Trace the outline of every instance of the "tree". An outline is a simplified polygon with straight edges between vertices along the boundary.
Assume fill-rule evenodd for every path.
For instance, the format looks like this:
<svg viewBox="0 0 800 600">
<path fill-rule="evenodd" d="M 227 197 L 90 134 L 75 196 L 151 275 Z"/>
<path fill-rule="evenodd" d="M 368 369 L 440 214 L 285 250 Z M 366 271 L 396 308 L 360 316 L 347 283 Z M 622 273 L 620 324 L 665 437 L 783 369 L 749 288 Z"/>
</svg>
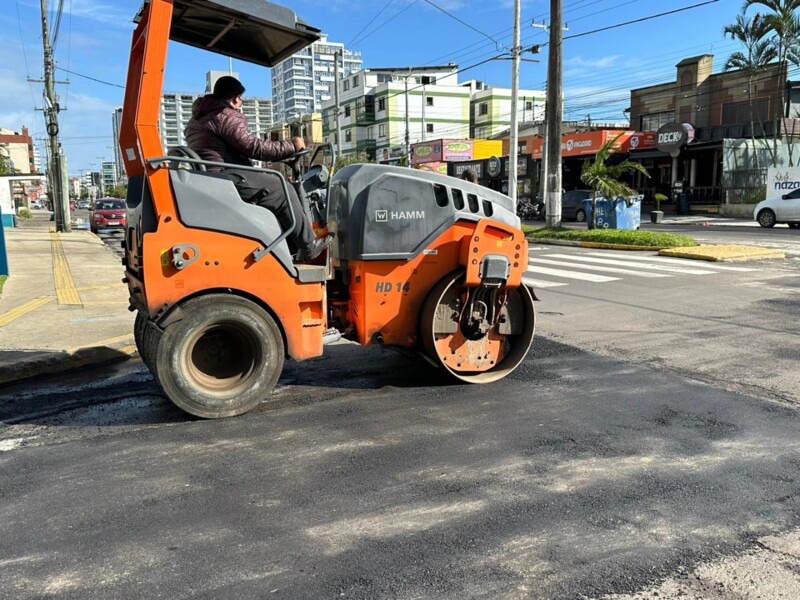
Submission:
<svg viewBox="0 0 800 600">
<path fill-rule="evenodd" d="M 646 169 L 640 164 L 626 159 L 621 163 L 614 165 L 606 164 L 616 146 L 618 141 L 622 134 L 609 140 L 600 148 L 593 161 L 587 160 L 582 167 L 581 179 L 592 191 L 592 218 L 589 224 L 589 229 L 596 229 L 596 207 L 598 194 L 610 200 L 621 196 L 626 197 L 635 195 L 636 191 L 619 179 L 627 173 L 640 172 L 649 178 L 650 176 Z"/>
<path fill-rule="evenodd" d="M 772 12 L 762 16 L 769 31 L 774 34 L 773 40 L 779 65 L 779 79 L 781 83 L 776 89 L 776 105 L 781 108 L 780 115 L 775 118 L 776 128 L 775 137 L 773 143 L 773 164 L 776 159 L 777 151 L 777 138 L 781 135 L 783 121 L 786 109 L 783 85 L 788 80 L 788 61 L 798 66 L 800 62 L 800 51 L 798 51 L 798 40 L 800 40 L 800 17 L 796 14 L 800 7 L 800 0 L 745 0 L 743 7 L 743 13 L 753 6 L 763 6 Z"/>
<path fill-rule="evenodd" d="M 761 170 L 755 140 L 754 116 L 752 92 L 753 77 L 758 71 L 777 58 L 777 50 L 769 40 L 764 39 L 770 31 L 768 23 L 762 15 L 756 14 L 752 19 L 740 13 L 737 18 L 735 23 L 724 27 L 723 34 L 742 43 L 746 49 L 746 54 L 738 51 L 731 54 L 725 64 L 724 71 L 741 70 L 747 73 L 748 79 L 748 99 L 750 114 L 750 126 L 756 170 Z M 759 118 L 761 126 L 763 132 L 763 124 Z M 773 153 L 772 159 L 774 165 L 775 159 Z"/>
<path fill-rule="evenodd" d="M 127 194 L 127 189 L 123 186 L 108 186 L 106 190 L 106 197 L 117 198 L 126 198 Z"/>
<path fill-rule="evenodd" d="M 0 175 L 12 175 L 18 173 L 18 171 L 12 165 L 10 158 L 0 153 Z"/>
</svg>

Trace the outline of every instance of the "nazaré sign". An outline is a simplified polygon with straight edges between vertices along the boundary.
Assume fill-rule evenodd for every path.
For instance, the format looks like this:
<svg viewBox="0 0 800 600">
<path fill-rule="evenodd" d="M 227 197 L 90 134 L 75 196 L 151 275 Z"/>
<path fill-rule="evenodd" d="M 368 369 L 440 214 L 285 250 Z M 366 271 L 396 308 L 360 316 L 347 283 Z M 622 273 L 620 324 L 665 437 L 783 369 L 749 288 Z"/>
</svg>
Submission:
<svg viewBox="0 0 800 600">
<path fill-rule="evenodd" d="M 695 132 L 693 126 L 687 123 L 668 123 L 659 128 L 656 135 L 656 148 L 660 151 L 668 153 L 674 157 L 678 156 L 682 147 L 694 140 Z"/>
</svg>

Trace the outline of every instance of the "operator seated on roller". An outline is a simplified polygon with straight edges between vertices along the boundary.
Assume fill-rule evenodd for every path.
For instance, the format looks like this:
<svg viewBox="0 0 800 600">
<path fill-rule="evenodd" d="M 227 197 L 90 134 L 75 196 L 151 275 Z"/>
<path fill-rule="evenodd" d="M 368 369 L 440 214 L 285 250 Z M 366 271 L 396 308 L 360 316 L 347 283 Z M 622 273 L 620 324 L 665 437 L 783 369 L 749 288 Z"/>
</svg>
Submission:
<svg viewBox="0 0 800 600">
<path fill-rule="evenodd" d="M 185 130 L 186 144 L 204 160 L 249 166 L 253 165 L 250 160 L 276 161 L 288 158 L 306 148 L 302 138 L 296 137 L 289 141 L 275 142 L 261 139 L 249 131 L 247 119 L 241 111 L 244 86 L 233 76 L 223 76 L 217 80 L 212 93 L 196 100 L 192 108 L 192 117 Z M 333 238 L 332 233 L 321 239 L 316 238 L 309 216 L 302 206 L 294 188 L 289 184 L 289 198 L 285 197 L 280 178 L 277 174 L 227 168 L 224 172 L 229 176 L 243 200 L 266 208 L 273 212 L 284 230 L 290 229 L 292 221 L 290 204 L 296 219 L 290 238 L 297 249 L 296 260 L 300 262 L 312 260 L 321 254 L 330 244 Z M 207 171 L 223 171 L 222 168 L 209 166 Z"/>
</svg>

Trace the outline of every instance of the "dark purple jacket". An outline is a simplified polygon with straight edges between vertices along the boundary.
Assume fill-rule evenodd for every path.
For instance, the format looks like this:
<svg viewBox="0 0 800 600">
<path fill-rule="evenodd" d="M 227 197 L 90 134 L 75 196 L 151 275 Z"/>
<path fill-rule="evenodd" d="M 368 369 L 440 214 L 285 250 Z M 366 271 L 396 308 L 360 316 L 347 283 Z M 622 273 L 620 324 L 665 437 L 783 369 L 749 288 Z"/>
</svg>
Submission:
<svg viewBox="0 0 800 600">
<path fill-rule="evenodd" d="M 269 161 L 281 160 L 295 154 L 295 148 L 291 141 L 280 141 L 276 142 L 263 140 L 249 131 L 246 117 L 240 112 L 232 108 L 228 102 L 217 98 L 212 95 L 207 95 L 196 100 L 192 108 L 192 117 L 184 132 L 187 145 L 204 160 L 251 166 L 250 159 Z"/>
</svg>

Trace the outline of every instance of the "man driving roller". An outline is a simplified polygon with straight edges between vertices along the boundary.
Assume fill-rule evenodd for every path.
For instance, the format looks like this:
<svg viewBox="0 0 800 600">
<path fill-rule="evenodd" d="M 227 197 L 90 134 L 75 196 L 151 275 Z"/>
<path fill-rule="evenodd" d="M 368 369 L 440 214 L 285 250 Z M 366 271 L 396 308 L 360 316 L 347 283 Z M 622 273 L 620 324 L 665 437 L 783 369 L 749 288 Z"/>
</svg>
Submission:
<svg viewBox="0 0 800 600">
<path fill-rule="evenodd" d="M 192 108 L 192 117 L 185 130 L 186 144 L 204 160 L 246 166 L 251 166 L 251 160 L 276 161 L 290 157 L 306 148 L 303 139 L 295 136 L 291 141 L 275 142 L 261 139 L 249 131 L 247 118 L 241 111 L 244 86 L 233 76 L 223 76 L 216 81 L 212 94 L 197 99 Z M 284 195 L 280 177 L 275 174 L 226 167 L 223 171 L 230 177 L 243 200 L 266 208 L 273 212 L 284 230 L 290 229 L 292 222 L 290 207 L 295 216 L 295 224 L 289 236 L 298 250 L 296 256 L 298 262 L 313 260 L 331 244 L 333 234 L 317 240 L 312 227 L 310 217 L 302 206 L 294 188 L 289 184 L 289 198 Z M 208 166 L 209 171 L 224 169 Z"/>
</svg>

